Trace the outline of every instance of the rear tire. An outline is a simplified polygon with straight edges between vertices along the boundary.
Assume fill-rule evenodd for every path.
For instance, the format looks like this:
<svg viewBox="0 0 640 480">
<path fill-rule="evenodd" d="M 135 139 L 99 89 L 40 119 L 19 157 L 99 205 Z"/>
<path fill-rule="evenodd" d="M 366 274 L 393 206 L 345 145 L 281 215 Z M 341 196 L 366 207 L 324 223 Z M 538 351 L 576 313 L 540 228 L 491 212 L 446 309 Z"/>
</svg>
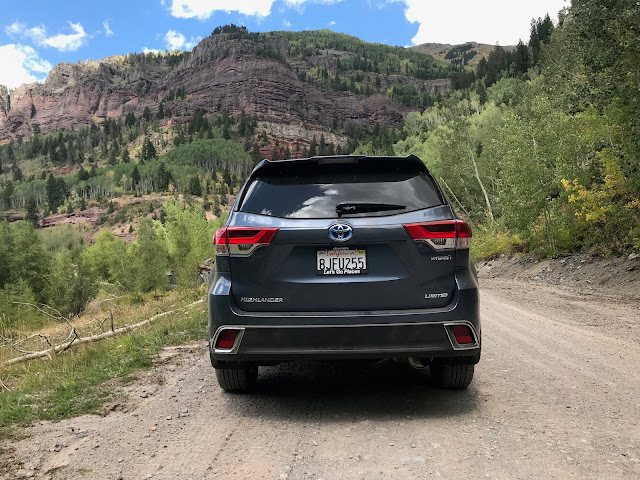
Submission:
<svg viewBox="0 0 640 480">
<path fill-rule="evenodd" d="M 444 389 L 464 389 L 470 384 L 473 378 L 475 365 L 448 365 L 440 363 L 434 363 L 429 366 L 433 384 L 438 387 Z"/>
<path fill-rule="evenodd" d="M 217 381 L 222 389 L 228 392 L 247 392 L 253 389 L 257 381 L 258 371 L 258 366 L 251 366 L 253 367 L 239 368 L 217 368 L 215 369 Z"/>
</svg>

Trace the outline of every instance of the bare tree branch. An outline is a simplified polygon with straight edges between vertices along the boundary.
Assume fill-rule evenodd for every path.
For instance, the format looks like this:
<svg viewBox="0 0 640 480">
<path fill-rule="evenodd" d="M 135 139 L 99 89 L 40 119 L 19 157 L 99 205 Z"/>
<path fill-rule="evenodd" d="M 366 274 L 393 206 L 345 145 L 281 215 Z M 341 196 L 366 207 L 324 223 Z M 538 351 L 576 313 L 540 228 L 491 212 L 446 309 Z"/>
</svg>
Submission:
<svg viewBox="0 0 640 480">
<path fill-rule="evenodd" d="M 3 383 L 1 379 L 0 380 L 0 386 L 5 390 L 8 392 L 11 391 L 9 387 L 8 387 Z"/>
</svg>

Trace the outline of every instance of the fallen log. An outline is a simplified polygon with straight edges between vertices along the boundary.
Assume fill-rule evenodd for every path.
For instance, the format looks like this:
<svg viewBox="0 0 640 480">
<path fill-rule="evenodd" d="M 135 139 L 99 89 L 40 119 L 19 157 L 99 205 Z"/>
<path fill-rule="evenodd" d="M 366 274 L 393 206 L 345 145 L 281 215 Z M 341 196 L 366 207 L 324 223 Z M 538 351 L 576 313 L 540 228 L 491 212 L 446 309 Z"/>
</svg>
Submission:
<svg viewBox="0 0 640 480">
<path fill-rule="evenodd" d="M 0 365 L 7 366 L 39 358 L 52 357 L 56 354 L 68 350 L 71 346 L 94 342 L 109 338 L 137 329 L 154 321 L 160 318 L 179 311 L 185 311 L 198 305 L 205 302 L 205 299 L 201 299 L 182 308 L 160 313 L 154 316 L 137 323 L 118 328 L 117 329 L 87 337 L 79 337 L 75 336 L 70 342 L 66 342 L 41 351 L 31 353 L 5 361 Z"/>
</svg>

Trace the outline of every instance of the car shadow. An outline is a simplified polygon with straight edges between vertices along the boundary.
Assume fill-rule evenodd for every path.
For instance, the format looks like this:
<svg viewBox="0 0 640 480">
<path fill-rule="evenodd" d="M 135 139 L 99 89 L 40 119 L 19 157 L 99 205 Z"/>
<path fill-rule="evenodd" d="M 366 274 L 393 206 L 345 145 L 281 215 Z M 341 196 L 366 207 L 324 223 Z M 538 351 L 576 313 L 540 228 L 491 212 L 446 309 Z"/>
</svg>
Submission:
<svg viewBox="0 0 640 480">
<path fill-rule="evenodd" d="M 442 390 L 431 385 L 428 370 L 416 370 L 407 364 L 388 361 L 383 363 L 361 362 L 291 362 L 272 367 L 261 367 L 256 391 L 252 394 L 228 394 L 224 396 L 228 407 L 243 415 L 305 421 L 341 422 L 346 419 L 363 420 L 397 420 L 403 418 L 438 418 L 464 415 L 478 408 L 480 404 L 479 395 L 473 383 L 465 390 Z"/>
</svg>

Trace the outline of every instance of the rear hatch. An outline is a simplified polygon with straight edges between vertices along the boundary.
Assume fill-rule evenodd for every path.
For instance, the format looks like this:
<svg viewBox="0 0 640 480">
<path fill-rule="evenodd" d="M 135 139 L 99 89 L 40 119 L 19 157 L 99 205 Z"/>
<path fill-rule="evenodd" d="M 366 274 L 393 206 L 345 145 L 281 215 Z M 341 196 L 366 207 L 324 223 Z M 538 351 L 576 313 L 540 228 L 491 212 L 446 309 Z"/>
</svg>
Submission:
<svg viewBox="0 0 640 480">
<path fill-rule="evenodd" d="M 325 312 L 438 308 L 449 304 L 455 289 L 455 245 L 416 238 L 416 228 L 433 221 L 456 225 L 453 214 L 433 179 L 421 163 L 399 159 L 368 161 L 287 163 L 273 162 L 255 172 L 246 186 L 229 223 L 230 261 L 233 301 L 244 311 Z"/>
</svg>

